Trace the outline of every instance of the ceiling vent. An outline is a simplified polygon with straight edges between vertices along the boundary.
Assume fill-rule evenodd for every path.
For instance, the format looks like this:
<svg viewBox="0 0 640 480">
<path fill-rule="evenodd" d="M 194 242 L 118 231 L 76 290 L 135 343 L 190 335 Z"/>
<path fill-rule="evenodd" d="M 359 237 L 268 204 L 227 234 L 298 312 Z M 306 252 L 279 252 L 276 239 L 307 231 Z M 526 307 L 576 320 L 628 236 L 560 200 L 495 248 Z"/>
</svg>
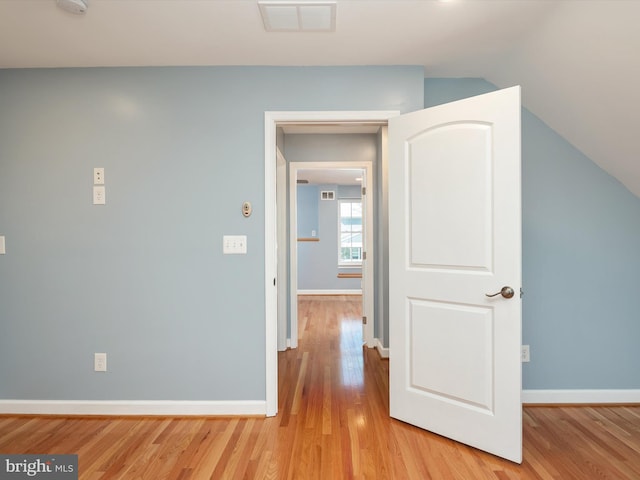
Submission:
<svg viewBox="0 0 640 480">
<path fill-rule="evenodd" d="M 321 200 L 335 200 L 335 191 L 321 191 L 321 195 L 320 196 Z"/>
<path fill-rule="evenodd" d="M 85 14 L 88 7 L 88 0 L 56 0 L 57 5 L 62 9 L 68 12 L 76 14 Z"/>
<path fill-rule="evenodd" d="M 291 1 L 259 0 L 258 4 L 263 20 L 265 30 L 269 32 L 330 32 L 335 31 L 337 1 Z"/>
</svg>

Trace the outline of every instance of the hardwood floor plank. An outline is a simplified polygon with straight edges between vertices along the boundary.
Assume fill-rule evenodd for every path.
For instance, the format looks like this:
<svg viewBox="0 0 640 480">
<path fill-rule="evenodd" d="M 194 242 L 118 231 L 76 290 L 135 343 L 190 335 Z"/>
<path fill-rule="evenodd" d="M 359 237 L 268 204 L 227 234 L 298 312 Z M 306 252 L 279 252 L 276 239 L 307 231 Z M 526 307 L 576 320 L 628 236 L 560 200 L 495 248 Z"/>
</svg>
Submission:
<svg viewBox="0 0 640 480">
<path fill-rule="evenodd" d="M 256 479 L 277 480 L 340 479 L 545 480 L 611 480 L 640 479 L 640 406 L 538 406 L 523 408 L 523 465 L 517 465 L 390 418 L 388 391 L 388 361 L 380 358 L 376 350 L 362 348 L 361 299 L 356 296 L 310 296 L 299 298 L 300 336 L 297 349 L 278 353 L 279 413 L 273 418 L 239 417 L 105 417 L 0 416 L 0 453 L 78 453 L 81 480 L 151 479 L 157 480 Z"/>
<path fill-rule="evenodd" d="M 225 427 L 224 431 L 217 434 L 209 435 L 204 443 L 197 460 L 198 461 L 191 464 L 193 469 L 192 478 L 203 479 L 212 478 L 212 475 L 218 465 L 221 458 L 226 447 L 230 441 L 237 425 L 240 421 L 239 419 L 229 420 L 224 421 Z"/>
<path fill-rule="evenodd" d="M 309 352 L 304 352 L 301 359 L 297 377 L 296 386 L 294 391 L 292 404 L 291 409 L 291 414 L 295 415 L 299 413 L 301 402 L 302 404 L 302 397 L 304 390 L 304 386 L 306 374 L 308 364 Z"/>
</svg>

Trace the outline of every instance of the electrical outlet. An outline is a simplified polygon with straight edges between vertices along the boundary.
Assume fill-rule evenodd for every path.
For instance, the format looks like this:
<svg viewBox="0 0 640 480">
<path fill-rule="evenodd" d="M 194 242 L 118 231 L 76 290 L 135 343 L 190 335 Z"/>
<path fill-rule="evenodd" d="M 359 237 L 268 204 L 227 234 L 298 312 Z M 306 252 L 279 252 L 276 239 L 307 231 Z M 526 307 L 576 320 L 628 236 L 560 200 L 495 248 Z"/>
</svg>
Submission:
<svg viewBox="0 0 640 480">
<path fill-rule="evenodd" d="M 528 345 L 522 345 L 521 348 L 521 362 L 525 363 L 530 362 L 530 346 Z"/>
<path fill-rule="evenodd" d="M 94 178 L 94 185 L 104 185 L 104 168 L 100 167 L 96 167 L 98 168 L 94 168 L 93 172 Z"/>
<path fill-rule="evenodd" d="M 106 372 L 107 370 L 107 354 L 105 353 L 95 353 L 94 356 L 94 371 L 99 372 Z"/>
<path fill-rule="evenodd" d="M 105 196 L 105 187 L 103 186 L 94 186 L 93 189 L 93 204 L 96 205 L 105 205 L 106 201 Z"/>
</svg>

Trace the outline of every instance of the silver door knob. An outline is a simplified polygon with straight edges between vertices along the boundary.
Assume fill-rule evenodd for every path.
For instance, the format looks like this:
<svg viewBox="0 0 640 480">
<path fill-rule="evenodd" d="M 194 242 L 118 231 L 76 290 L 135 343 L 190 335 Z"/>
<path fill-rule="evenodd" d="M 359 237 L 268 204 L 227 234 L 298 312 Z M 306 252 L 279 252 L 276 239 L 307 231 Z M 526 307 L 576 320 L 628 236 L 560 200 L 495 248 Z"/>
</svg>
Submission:
<svg viewBox="0 0 640 480">
<path fill-rule="evenodd" d="M 503 297 L 508 299 L 513 297 L 515 292 L 514 291 L 512 287 L 508 286 L 504 286 L 500 291 L 494 294 L 484 294 L 488 297 L 494 297 L 498 295 L 502 295 Z"/>
</svg>

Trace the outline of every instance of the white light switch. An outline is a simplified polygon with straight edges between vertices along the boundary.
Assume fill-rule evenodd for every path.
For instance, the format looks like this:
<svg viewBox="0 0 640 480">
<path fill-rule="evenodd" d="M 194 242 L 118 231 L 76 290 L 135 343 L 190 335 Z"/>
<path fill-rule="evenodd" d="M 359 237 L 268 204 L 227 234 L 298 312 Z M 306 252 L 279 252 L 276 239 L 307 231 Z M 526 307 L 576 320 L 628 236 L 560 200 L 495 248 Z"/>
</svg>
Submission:
<svg viewBox="0 0 640 480">
<path fill-rule="evenodd" d="M 5 244 L 5 236 L 0 236 L 0 254 L 4 254 L 6 253 Z"/>
<path fill-rule="evenodd" d="M 104 168 L 100 167 L 96 167 L 98 168 L 94 168 L 93 172 L 94 178 L 94 182 L 93 180 L 94 185 L 102 185 L 105 183 L 104 180 Z"/>
<path fill-rule="evenodd" d="M 105 205 L 106 201 L 105 200 L 105 187 L 103 186 L 94 186 L 93 189 L 93 204 L 96 205 Z"/>
<path fill-rule="evenodd" d="M 247 254 L 247 235 L 223 235 L 223 254 Z"/>
</svg>

